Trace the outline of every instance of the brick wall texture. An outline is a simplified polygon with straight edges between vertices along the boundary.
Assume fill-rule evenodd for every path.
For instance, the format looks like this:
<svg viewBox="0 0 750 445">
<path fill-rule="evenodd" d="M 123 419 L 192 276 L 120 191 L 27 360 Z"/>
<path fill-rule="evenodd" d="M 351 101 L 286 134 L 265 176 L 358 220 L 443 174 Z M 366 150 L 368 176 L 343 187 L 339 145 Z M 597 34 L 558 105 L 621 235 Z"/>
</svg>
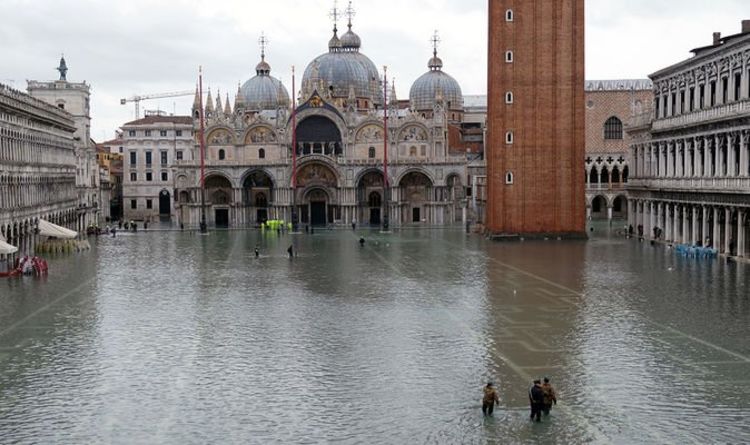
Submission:
<svg viewBox="0 0 750 445">
<path fill-rule="evenodd" d="M 585 92 L 586 104 L 586 153 L 622 153 L 623 157 L 627 154 L 631 139 L 627 133 L 623 131 L 623 139 L 617 140 L 604 140 L 604 124 L 611 117 L 618 117 L 626 126 L 633 112 L 639 114 L 649 110 L 653 95 L 650 90 L 639 90 L 631 91 L 627 90 L 613 91 L 601 90 L 603 91 L 589 91 Z"/>
<path fill-rule="evenodd" d="M 585 232 L 585 184 L 581 166 L 584 158 L 585 133 L 584 72 L 584 0 L 489 0 L 488 111 L 487 142 L 488 195 L 487 230 L 492 234 L 559 235 L 583 236 Z M 505 104 L 505 94 L 508 90 L 514 93 L 514 104 Z M 506 131 L 513 131 L 514 144 L 506 144 Z M 505 52 L 513 50 L 513 63 L 505 62 Z M 513 172 L 514 184 L 506 184 L 506 172 Z M 513 22 L 506 21 L 506 10 L 513 10 Z"/>
</svg>

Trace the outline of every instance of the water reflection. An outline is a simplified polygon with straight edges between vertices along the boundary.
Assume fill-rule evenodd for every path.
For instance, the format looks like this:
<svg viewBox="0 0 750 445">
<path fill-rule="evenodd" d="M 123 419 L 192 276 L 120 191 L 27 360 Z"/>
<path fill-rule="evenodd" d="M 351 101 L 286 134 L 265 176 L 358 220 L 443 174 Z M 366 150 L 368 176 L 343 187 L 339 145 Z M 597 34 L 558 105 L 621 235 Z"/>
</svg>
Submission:
<svg viewBox="0 0 750 445">
<path fill-rule="evenodd" d="M 206 236 L 175 232 L 129 233 L 99 240 L 90 253 L 52 259 L 50 277 L 0 282 L 0 436 L 13 442 L 114 443 L 273 442 L 472 443 L 495 440 L 518 443 L 561 442 L 732 442 L 743 435 L 741 419 L 750 414 L 746 376 L 750 368 L 747 266 L 680 258 L 665 249 L 595 233 L 590 242 L 491 243 L 456 231 L 414 231 L 387 235 L 364 231 L 365 245 L 350 231 L 324 231 L 296 238 L 253 232 L 217 232 Z M 529 422 L 526 390 L 532 378 L 550 375 L 561 398 L 549 419 L 538 425 Z M 481 386 L 489 379 L 496 381 L 502 402 L 493 419 L 482 419 L 480 408 Z M 290 260 L 285 249 L 294 242 L 299 256 Z"/>
</svg>

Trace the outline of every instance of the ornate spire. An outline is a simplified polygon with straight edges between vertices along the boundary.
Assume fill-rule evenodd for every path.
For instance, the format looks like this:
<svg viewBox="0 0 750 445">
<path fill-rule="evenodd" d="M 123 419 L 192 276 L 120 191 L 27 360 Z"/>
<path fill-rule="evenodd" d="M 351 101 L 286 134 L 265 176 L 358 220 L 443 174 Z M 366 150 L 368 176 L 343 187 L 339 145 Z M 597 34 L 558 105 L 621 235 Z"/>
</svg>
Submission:
<svg viewBox="0 0 750 445">
<path fill-rule="evenodd" d="M 239 111 L 240 109 L 244 108 L 245 103 L 243 94 L 242 94 L 240 82 L 238 82 L 238 88 L 237 93 L 235 97 L 235 106 L 234 104 L 235 111 Z"/>
<path fill-rule="evenodd" d="M 197 84 L 196 86 L 195 94 L 194 98 L 193 109 L 194 111 L 199 109 L 200 107 L 200 101 L 199 88 Z"/>
<path fill-rule="evenodd" d="M 350 0 L 346 9 L 345 12 L 348 18 L 348 28 L 351 29 L 352 25 L 352 19 L 356 14 L 356 12 L 353 7 L 352 2 L 351 0 Z"/>
<path fill-rule="evenodd" d="M 213 116 L 214 106 L 210 88 L 209 86 L 208 93 L 206 102 L 205 111 L 206 117 L 211 117 Z"/>
<path fill-rule="evenodd" d="M 429 60 L 428 65 L 429 69 L 434 71 L 441 70 L 443 66 L 443 62 L 437 55 L 437 49 L 441 40 L 436 29 L 433 35 L 430 40 L 433 47 L 433 57 Z"/>
<path fill-rule="evenodd" d="M 392 80 L 391 86 L 390 97 L 390 103 L 393 104 L 397 104 L 397 98 L 395 84 L 395 76 Z"/>
<path fill-rule="evenodd" d="M 225 115 L 229 116 L 232 114 L 232 110 L 230 104 L 228 92 L 226 94 L 226 98 L 223 112 L 224 110 Z"/>
<path fill-rule="evenodd" d="M 354 52 L 358 52 L 361 45 L 361 40 L 359 36 L 352 31 L 352 19 L 356 14 L 351 1 L 349 1 L 349 4 L 346 10 L 346 14 L 348 17 L 348 30 L 341 38 L 341 45 L 344 51 Z"/>
<path fill-rule="evenodd" d="M 60 60 L 59 65 L 56 69 L 60 74 L 60 81 L 66 81 L 66 74 L 68 70 L 65 59 L 64 60 L 64 55 L 63 53 Z"/>
<path fill-rule="evenodd" d="M 222 115 L 223 113 L 223 108 L 220 95 L 220 90 L 217 89 L 217 94 L 215 112 L 216 110 L 217 115 Z"/>
</svg>

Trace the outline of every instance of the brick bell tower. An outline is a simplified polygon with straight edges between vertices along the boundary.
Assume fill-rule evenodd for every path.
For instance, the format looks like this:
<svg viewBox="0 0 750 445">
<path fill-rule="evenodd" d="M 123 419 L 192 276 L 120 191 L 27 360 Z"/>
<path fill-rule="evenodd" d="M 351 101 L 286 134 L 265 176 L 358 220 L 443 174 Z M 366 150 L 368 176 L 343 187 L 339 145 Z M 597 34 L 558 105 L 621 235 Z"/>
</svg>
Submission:
<svg viewBox="0 0 750 445">
<path fill-rule="evenodd" d="M 495 238 L 559 236 L 573 238 L 585 238 L 585 181 L 583 165 L 585 142 L 584 76 L 584 0 L 489 0 L 488 112 L 486 157 L 488 182 L 487 231 Z"/>
</svg>

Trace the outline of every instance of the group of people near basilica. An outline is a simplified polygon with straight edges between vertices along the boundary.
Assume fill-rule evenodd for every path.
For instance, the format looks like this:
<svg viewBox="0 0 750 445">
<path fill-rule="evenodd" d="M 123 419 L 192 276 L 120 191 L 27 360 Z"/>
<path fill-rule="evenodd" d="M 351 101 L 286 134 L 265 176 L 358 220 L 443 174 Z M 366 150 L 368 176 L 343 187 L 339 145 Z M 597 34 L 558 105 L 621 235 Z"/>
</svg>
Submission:
<svg viewBox="0 0 750 445">
<path fill-rule="evenodd" d="M 555 390 L 548 377 L 544 377 L 543 382 L 539 379 L 535 379 L 528 391 L 531 412 L 529 418 L 533 421 L 541 422 L 541 416 L 543 412 L 546 417 L 550 413 L 553 404 L 557 405 L 557 399 Z M 499 405 L 500 398 L 494 383 L 490 380 L 483 389 L 482 410 L 484 416 L 492 416 L 493 414 L 495 405 Z"/>
</svg>

